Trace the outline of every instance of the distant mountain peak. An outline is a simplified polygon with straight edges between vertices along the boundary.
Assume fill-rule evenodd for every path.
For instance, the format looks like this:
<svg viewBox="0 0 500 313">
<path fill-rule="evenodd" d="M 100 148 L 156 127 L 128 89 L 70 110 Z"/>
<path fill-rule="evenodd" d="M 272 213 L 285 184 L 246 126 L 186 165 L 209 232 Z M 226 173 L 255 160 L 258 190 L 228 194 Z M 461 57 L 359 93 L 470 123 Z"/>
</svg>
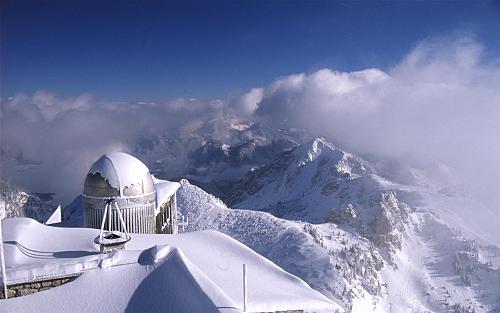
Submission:
<svg viewBox="0 0 500 313">
<path fill-rule="evenodd" d="M 343 151 L 337 149 L 334 144 L 330 143 L 326 139 L 322 138 L 316 138 L 302 145 L 296 149 L 296 155 L 303 159 L 299 164 L 300 166 L 304 165 L 309 162 L 316 160 L 319 156 L 323 154 L 323 152 L 330 153 L 337 151 L 338 157 L 342 157 Z"/>
<path fill-rule="evenodd" d="M 335 145 L 324 138 L 318 137 L 298 147 L 294 150 L 294 154 L 296 157 L 298 167 L 302 167 L 310 163 L 318 163 L 318 168 L 322 167 L 326 169 L 325 164 L 339 174 L 345 174 L 356 177 L 367 173 L 372 172 L 368 163 L 360 158 L 336 147 Z"/>
</svg>

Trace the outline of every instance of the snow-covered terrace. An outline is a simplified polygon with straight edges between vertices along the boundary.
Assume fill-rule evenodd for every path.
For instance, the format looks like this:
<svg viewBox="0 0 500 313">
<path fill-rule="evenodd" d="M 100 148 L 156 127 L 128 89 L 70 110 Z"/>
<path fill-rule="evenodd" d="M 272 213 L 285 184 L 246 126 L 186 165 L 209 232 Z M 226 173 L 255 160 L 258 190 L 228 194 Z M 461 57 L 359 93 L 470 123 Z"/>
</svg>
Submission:
<svg viewBox="0 0 500 313">
<path fill-rule="evenodd" d="M 288 273 L 242 244 L 226 235 L 213 231 L 194 232 L 177 235 L 148 235 L 132 234 L 132 239 L 127 245 L 126 249 L 109 254 L 99 254 L 99 247 L 92 242 L 100 230 L 81 228 L 63 228 L 46 226 L 28 218 L 3 219 L 4 240 L 9 283 L 75 274 L 81 274 L 77 279 L 59 287 L 21 297 L 0 301 L 0 312 L 160 312 L 241 312 L 243 307 L 242 264 L 248 264 L 248 312 L 270 312 L 302 309 L 306 312 L 334 312 L 339 307 L 298 278 Z"/>
</svg>

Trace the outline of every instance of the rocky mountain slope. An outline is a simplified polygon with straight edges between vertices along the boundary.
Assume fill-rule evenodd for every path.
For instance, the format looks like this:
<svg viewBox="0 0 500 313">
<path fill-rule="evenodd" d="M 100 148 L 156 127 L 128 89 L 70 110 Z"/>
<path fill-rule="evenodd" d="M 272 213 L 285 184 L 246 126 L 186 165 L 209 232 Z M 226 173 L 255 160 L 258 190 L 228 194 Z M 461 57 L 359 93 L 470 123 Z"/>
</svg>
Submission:
<svg viewBox="0 0 500 313">
<path fill-rule="evenodd" d="M 304 142 L 309 137 L 303 130 L 287 129 L 275 129 L 260 123 L 247 123 L 239 121 L 231 121 L 211 120 L 203 127 L 187 133 L 165 135 L 155 134 L 147 134 L 135 145 L 133 153 L 146 163 L 154 173 L 170 176 L 175 175 L 188 175 L 199 176 L 200 180 L 220 179 L 220 173 L 214 177 L 206 175 L 207 166 L 222 165 L 229 167 L 241 167 L 248 164 L 264 164 L 283 151 Z"/>
<path fill-rule="evenodd" d="M 424 181 L 429 181 L 421 171 L 406 171 L 418 175 L 411 180 L 414 184 L 406 185 L 383 178 L 378 167 L 338 148 L 325 140 L 319 138 L 282 154 L 267 164 L 248 173 L 233 189 L 233 193 L 227 200 L 233 207 L 244 209 L 255 219 L 256 210 L 271 213 L 280 221 L 303 226 L 299 229 L 314 238 L 315 247 L 326 250 L 333 270 L 341 275 L 344 287 L 341 296 L 329 289 L 339 290 L 338 281 L 327 274 L 311 279 L 317 275 L 308 271 L 317 261 L 308 258 L 302 274 L 295 270 L 295 274 L 354 312 L 451 312 L 494 312 L 500 309 L 500 280 L 498 245 L 484 237 L 474 227 L 451 218 L 450 209 L 463 210 L 463 204 L 471 204 L 473 200 L 441 192 Z M 228 233 L 262 253 L 288 270 L 294 271 L 294 267 L 248 240 L 241 233 L 249 234 L 253 241 L 259 241 L 260 235 L 245 228 L 221 226 L 220 220 L 207 218 L 207 213 L 200 208 L 211 200 L 194 205 L 194 228 L 212 227 Z M 287 250 L 275 247 L 269 250 L 290 261 Z M 189 201 L 179 201 L 186 214 L 193 208 Z M 233 220 L 237 223 L 244 211 L 232 210 Z M 182 187 L 180 194 L 184 192 L 191 188 Z M 266 241 L 265 246 L 275 243 Z M 268 225 L 264 229 L 274 228 Z"/>
<path fill-rule="evenodd" d="M 329 222 L 318 224 L 280 219 L 267 213 L 248 210 L 229 209 L 220 200 L 184 180 L 178 194 L 178 205 L 180 212 L 189 218 L 189 226 L 182 231 L 192 231 L 202 229 L 215 229 L 229 235 L 247 245 L 285 269 L 303 279 L 313 287 L 343 306 L 349 312 L 496 312 L 500 306 L 500 263 L 500 249 L 495 246 L 481 244 L 465 237 L 457 230 L 450 227 L 430 213 L 422 212 L 409 212 L 403 226 L 400 244 L 392 247 L 389 253 L 385 246 L 379 246 L 371 239 L 360 234 L 354 226 Z M 395 201 L 394 196 L 387 196 L 388 203 Z"/>
<path fill-rule="evenodd" d="M 398 199 L 394 190 L 386 188 L 386 181 L 375 174 L 369 163 L 353 155 L 336 148 L 335 146 L 323 139 L 319 138 L 285 153 L 271 162 L 245 176 L 234 188 L 235 192 L 229 199 L 230 205 L 235 208 L 249 209 L 266 211 L 276 216 L 290 220 L 302 220 L 312 223 L 322 223 L 329 222 L 339 224 L 356 231 L 378 246 L 385 246 L 392 250 L 400 247 L 405 223 L 411 210 L 408 205 Z"/>
<path fill-rule="evenodd" d="M 154 175 L 163 179 L 171 179 L 189 178 L 191 182 L 214 194 L 221 196 L 227 195 L 231 185 L 252 168 L 262 166 L 283 152 L 304 142 L 309 137 L 305 131 L 296 129 L 275 129 L 260 123 L 247 123 L 236 120 L 221 121 L 217 120 L 208 121 L 206 126 L 186 134 L 180 134 L 175 136 L 157 135 L 144 137 L 135 148 L 134 154 L 146 163 Z"/>
<path fill-rule="evenodd" d="M 50 200 L 50 195 L 43 197 L 43 195 L 30 194 L 15 188 L 0 180 L 0 201 L 5 202 L 5 207 L 0 206 L 0 210 L 5 210 L 5 217 L 29 217 L 43 223 L 51 216 L 52 212 L 56 209 L 57 205 L 54 205 Z M 4 214 L 0 214 L 1 217 Z"/>
</svg>

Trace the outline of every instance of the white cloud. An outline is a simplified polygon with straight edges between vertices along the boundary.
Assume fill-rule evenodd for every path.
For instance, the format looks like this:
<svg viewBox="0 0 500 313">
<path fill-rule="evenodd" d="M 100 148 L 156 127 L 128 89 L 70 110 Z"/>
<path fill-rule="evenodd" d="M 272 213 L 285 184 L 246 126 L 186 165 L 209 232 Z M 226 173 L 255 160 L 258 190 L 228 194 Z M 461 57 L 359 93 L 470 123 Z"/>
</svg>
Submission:
<svg viewBox="0 0 500 313">
<path fill-rule="evenodd" d="M 489 191 L 489 196 L 493 196 L 500 185 L 500 124 L 500 66 L 488 63 L 482 58 L 484 46 L 469 37 L 453 40 L 436 39 L 422 42 L 396 66 L 385 73 L 376 69 L 346 73 L 325 69 L 309 74 L 297 74 L 280 78 L 266 88 L 256 111 L 259 118 L 286 126 L 300 127 L 308 129 L 319 135 L 332 137 L 343 146 L 356 152 L 393 158 L 419 164 L 439 161 L 452 165 L 475 191 Z"/>
<path fill-rule="evenodd" d="M 240 94 L 233 94 L 228 96 L 225 101 L 226 105 L 226 110 L 232 114 L 243 117 L 248 118 L 252 116 L 257 108 L 257 104 L 262 100 L 263 94 L 263 88 L 252 88 L 247 92 Z"/>
<path fill-rule="evenodd" d="M 105 101 L 86 94 L 76 97 L 61 97 L 46 91 L 39 91 L 30 96 L 21 94 L 0 101 L 1 110 L 0 121 L 1 177 L 28 190 L 40 192 L 56 191 L 63 201 L 68 201 L 81 191 L 82 179 L 91 163 L 104 153 L 118 151 L 132 152 L 141 140 L 153 135 L 167 135 L 171 137 L 181 136 L 188 137 L 193 132 L 199 130 L 208 122 L 221 115 L 223 108 L 219 101 L 206 102 L 193 99 L 175 99 L 161 103 L 141 102 L 121 102 Z M 20 158 L 23 164 L 41 160 L 40 166 L 13 166 Z"/>
</svg>

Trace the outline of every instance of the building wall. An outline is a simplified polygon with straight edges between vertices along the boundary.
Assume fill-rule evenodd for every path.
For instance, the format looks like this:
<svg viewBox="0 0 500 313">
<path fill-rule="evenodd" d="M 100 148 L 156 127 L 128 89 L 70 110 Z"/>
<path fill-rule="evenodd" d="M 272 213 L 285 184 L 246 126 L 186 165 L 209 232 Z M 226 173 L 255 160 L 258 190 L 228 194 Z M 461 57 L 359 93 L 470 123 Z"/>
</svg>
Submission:
<svg viewBox="0 0 500 313">
<path fill-rule="evenodd" d="M 155 217 L 156 193 L 154 192 L 146 195 L 131 197 L 116 197 L 115 200 L 122 215 L 128 232 L 131 233 L 156 233 Z M 100 229 L 106 204 L 107 197 L 90 197 L 83 194 L 84 222 L 85 227 Z M 118 216 L 116 210 L 112 210 L 111 221 L 111 230 L 115 230 L 124 231 Z M 104 229 L 108 231 L 108 215 L 105 222 Z"/>
<path fill-rule="evenodd" d="M 156 233 L 161 234 L 174 234 L 174 228 L 176 216 L 175 211 L 176 213 L 176 199 L 174 194 L 168 201 L 161 204 L 158 214 L 156 216 Z"/>
<path fill-rule="evenodd" d="M 54 279 L 44 280 L 8 285 L 7 292 L 9 298 L 24 296 L 56 287 L 60 286 L 77 278 L 77 276 L 70 276 Z M 4 299 L 3 286 L 4 285 L 0 284 L 0 299 Z"/>
<path fill-rule="evenodd" d="M 173 197 L 172 214 L 173 218 L 172 223 L 172 234 L 176 234 L 178 233 L 178 229 L 177 220 L 178 222 L 177 211 L 176 198 L 176 194 L 174 193 Z"/>
</svg>

